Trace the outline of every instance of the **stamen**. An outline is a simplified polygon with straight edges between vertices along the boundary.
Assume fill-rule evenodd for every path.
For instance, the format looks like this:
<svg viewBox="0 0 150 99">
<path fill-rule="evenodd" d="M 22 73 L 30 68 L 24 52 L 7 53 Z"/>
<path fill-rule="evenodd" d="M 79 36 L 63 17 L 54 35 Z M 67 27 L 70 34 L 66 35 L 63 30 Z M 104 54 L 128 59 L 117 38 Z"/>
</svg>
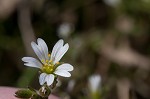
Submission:
<svg viewBox="0 0 150 99">
<path fill-rule="evenodd" d="M 52 56 L 50 55 L 52 54 L 48 54 L 48 57 Z"/>
<path fill-rule="evenodd" d="M 49 74 L 53 73 L 54 69 L 55 71 L 54 65 L 53 65 L 51 60 L 46 60 L 46 62 L 41 69 L 42 71 L 43 72 Z"/>
<path fill-rule="evenodd" d="M 48 63 L 48 60 L 46 60 L 46 63 Z"/>
<path fill-rule="evenodd" d="M 60 64 L 60 62 L 57 62 L 56 65 Z"/>
</svg>

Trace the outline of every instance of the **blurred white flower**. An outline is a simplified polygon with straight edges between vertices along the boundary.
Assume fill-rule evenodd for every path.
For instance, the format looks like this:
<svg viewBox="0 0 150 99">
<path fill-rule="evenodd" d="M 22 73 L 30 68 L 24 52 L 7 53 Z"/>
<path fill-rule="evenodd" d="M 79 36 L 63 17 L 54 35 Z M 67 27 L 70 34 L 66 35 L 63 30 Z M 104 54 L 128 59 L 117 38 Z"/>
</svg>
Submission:
<svg viewBox="0 0 150 99">
<path fill-rule="evenodd" d="M 67 51 L 69 48 L 69 47 L 68 43 L 64 45 L 63 46 L 64 42 L 62 39 L 57 42 L 53 48 L 51 55 L 48 53 L 48 49 L 47 45 L 43 39 L 39 38 L 37 40 L 37 45 L 35 42 L 31 42 L 31 45 L 34 51 L 40 60 L 40 61 L 34 58 L 30 57 L 24 57 L 23 56 L 22 61 L 26 62 L 23 64 L 30 67 L 33 67 L 41 69 L 42 72 L 39 77 L 39 81 L 40 85 L 42 85 L 46 82 L 48 86 L 52 84 L 54 82 L 54 78 L 58 75 L 58 76 L 69 77 L 72 75 L 68 72 L 73 70 L 73 66 L 67 63 L 61 63 L 59 62 L 60 60 Z"/>
<path fill-rule="evenodd" d="M 67 88 L 70 93 L 72 91 L 74 87 L 76 82 L 74 81 L 76 80 L 70 80 L 68 84 L 68 87 Z"/>
<path fill-rule="evenodd" d="M 88 86 L 92 93 L 94 93 L 98 91 L 100 87 L 101 81 L 101 76 L 97 74 L 94 74 L 96 75 L 91 75 L 93 76 L 89 77 L 89 81 Z"/>
<path fill-rule="evenodd" d="M 115 7 L 116 6 L 122 1 L 120 0 L 104 0 L 104 1 L 107 5 Z"/>
<path fill-rule="evenodd" d="M 66 23 L 62 23 L 59 27 L 57 31 L 58 32 L 58 36 L 62 38 L 66 38 L 73 32 L 74 28 L 72 24 L 70 23 L 64 22 Z"/>
</svg>

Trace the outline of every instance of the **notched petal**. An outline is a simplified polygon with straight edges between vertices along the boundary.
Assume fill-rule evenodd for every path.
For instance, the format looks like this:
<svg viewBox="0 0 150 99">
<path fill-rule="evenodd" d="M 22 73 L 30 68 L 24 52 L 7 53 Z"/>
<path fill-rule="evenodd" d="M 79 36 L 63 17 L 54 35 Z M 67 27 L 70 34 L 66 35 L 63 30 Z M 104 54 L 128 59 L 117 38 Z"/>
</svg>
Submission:
<svg viewBox="0 0 150 99">
<path fill-rule="evenodd" d="M 66 44 L 62 47 L 60 49 L 56 55 L 55 57 L 54 64 L 58 62 L 59 60 L 60 62 L 60 60 L 68 50 L 69 48 L 69 44 L 68 43 Z"/>
<path fill-rule="evenodd" d="M 50 74 L 46 76 L 46 81 L 48 86 L 50 86 L 54 81 L 54 75 L 52 74 Z"/>
<path fill-rule="evenodd" d="M 70 77 L 71 75 L 68 71 L 62 70 L 56 70 L 54 73 L 60 76 L 65 77 Z"/>
<path fill-rule="evenodd" d="M 39 80 L 40 85 L 42 85 L 46 82 L 46 78 L 47 74 L 46 73 L 42 73 L 41 75 L 40 73 Z"/>
<path fill-rule="evenodd" d="M 56 68 L 56 70 L 61 70 L 72 71 L 74 69 L 73 66 L 67 63 L 65 63 L 61 65 Z"/>
</svg>

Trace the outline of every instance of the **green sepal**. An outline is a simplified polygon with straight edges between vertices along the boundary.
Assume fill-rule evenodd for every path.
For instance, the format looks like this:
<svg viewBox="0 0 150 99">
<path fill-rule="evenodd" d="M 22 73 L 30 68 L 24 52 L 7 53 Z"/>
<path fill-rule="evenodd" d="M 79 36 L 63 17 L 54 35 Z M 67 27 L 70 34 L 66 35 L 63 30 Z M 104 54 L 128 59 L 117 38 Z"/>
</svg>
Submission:
<svg viewBox="0 0 150 99">
<path fill-rule="evenodd" d="M 28 89 L 31 91 L 36 93 L 36 90 L 29 86 L 28 85 Z"/>
</svg>

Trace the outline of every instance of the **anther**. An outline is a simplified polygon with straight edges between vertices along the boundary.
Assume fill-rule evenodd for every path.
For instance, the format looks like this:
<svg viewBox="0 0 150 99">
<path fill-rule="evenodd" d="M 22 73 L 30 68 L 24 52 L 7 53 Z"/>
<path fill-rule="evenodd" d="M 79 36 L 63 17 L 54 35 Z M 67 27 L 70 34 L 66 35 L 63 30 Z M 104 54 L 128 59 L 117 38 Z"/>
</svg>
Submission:
<svg viewBox="0 0 150 99">
<path fill-rule="evenodd" d="M 61 63 L 59 62 L 55 63 L 57 64 Z"/>
<path fill-rule="evenodd" d="M 48 56 L 49 58 L 51 54 L 48 54 Z"/>
</svg>

